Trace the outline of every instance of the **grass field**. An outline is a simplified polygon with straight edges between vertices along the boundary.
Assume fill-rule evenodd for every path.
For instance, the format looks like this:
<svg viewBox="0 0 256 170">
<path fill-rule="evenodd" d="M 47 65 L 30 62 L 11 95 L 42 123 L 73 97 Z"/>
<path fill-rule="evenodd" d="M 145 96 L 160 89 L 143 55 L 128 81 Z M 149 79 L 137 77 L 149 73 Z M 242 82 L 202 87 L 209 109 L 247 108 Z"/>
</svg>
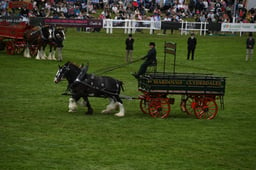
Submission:
<svg viewBox="0 0 256 170">
<path fill-rule="evenodd" d="M 108 104 L 108 99 L 90 98 L 95 113 L 91 116 L 86 116 L 84 108 L 80 107 L 76 113 L 68 113 L 68 97 L 60 95 L 66 88 L 67 82 L 62 82 L 57 85 L 52 82 L 58 67 L 58 62 L 54 61 L 27 59 L 19 55 L 8 56 L 4 51 L 0 52 L 0 149 L 1 156 L 0 163 L 0 169 L 71 169 L 106 170 L 124 170 L 205 169 L 256 169 L 256 115 L 255 100 L 256 96 L 255 79 L 256 57 L 254 62 L 245 62 L 245 42 L 246 36 L 197 36 L 198 40 L 195 61 L 186 61 L 186 42 L 187 36 L 181 36 L 177 33 L 173 35 L 150 35 L 145 31 L 134 35 L 135 43 L 134 58 L 136 59 L 146 54 L 148 50 L 148 42 L 156 41 L 160 71 L 163 63 L 163 49 L 164 41 L 172 41 L 177 43 L 177 59 L 176 72 L 212 73 L 216 76 L 227 76 L 225 100 L 225 109 L 220 111 L 214 120 L 199 120 L 192 116 L 188 116 L 180 110 L 179 105 L 180 96 L 175 96 L 176 100 L 172 108 L 170 116 L 166 119 L 156 119 L 142 113 L 139 107 L 139 100 L 124 100 L 124 105 L 126 109 L 126 116 L 122 118 L 116 117 L 112 114 L 108 115 L 101 114 L 101 110 Z M 128 36 L 115 29 L 113 35 L 108 35 L 103 31 L 96 33 L 77 32 L 70 28 L 66 35 L 63 52 L 64 61 L 60 64 L 70 61 L 80 64 L 90 61 L 89 73 L 99 69 L 124 63 L 124 40 Z M 140 94 L 137 89 L 137 81 L 129 74 L 136 71 L 141 63 L 139 62 L 105 74 L 114 77 L 123 81 L 125 85 L 125 90 L 122 94 L 135 97 Z M 174 59 L 169 55 L 168 64 Z"/>
</svg>

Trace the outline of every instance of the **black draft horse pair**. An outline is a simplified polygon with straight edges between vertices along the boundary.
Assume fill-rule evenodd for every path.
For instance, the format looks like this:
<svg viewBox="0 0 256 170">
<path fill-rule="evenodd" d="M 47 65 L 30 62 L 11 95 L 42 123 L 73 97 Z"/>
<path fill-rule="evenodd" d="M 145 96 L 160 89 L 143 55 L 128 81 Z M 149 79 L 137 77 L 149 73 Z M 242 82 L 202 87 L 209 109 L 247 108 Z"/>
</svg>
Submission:
<svg viewBox="0 0 256 170">
<path fill-rule="evenodd" d="M 71 92 L 71 97 L 69 100 L 69 112 L 73 112 L 76 111 L 77 105 L 77 101 L 82 97 L 86 103 L 88 110 L 86 114 L 92 114 L 93 110 L 87 97 L 96 97 L 109 98 L 110 102 L 107 106 L 105 110 L 102 111 L 102 113 L 108 113 L 117 108 L 119 108 L 119 112 L 114 115 L 122 118 L 125 114 L 125 111 L 120 95 L 121 90 L 123 90 L 122 82 L 111 77 L 103 76 L 96 76 L 92 74 L 87 74 L 88 69 L 88 65 L 82 68 L 82 69 L 76 65 L 70 62 L 66 62 L 63 66 L 59 66 L 59 68 L 54 79 L 54 83 L 59 83 L 62 79 L 67 79 L 68 83 L 67 90 Z"/>
<path fill-rule="evenodd" d="M 65 38 L 64 28 L 58 28 L 54 26 L 50 25 L 46 25 L 44 26 L 40 26 L 34 27 L 28 30 L 24 33 L 24 38 L 27 43 L 27 46 L 25 50 L 24 51 L 24 57 L 31 58 L 31 54 L 32 56 L 36 56 L 36 59 L 46 59 L 47 57 L 45 53 L 45 49 L 48 44 L 50 45 L 50 51 L 48 59 L 55 59 L 54 54 L 56 54 L 52 52 L 52 48 L 54 48 L 55 51 L 56 49 L 57 43 L 55 42 L 63 41 Z"/>
</svg>

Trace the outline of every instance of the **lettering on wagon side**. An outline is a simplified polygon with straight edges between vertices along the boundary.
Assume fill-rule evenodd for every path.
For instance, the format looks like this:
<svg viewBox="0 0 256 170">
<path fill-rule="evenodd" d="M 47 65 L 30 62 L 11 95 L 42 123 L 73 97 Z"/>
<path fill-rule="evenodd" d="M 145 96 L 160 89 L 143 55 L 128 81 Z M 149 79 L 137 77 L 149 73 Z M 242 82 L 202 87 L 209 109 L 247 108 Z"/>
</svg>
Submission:
<svg viewBox="0 0 256 170">
<path fill-rule="evenodd" d="M 211 80 L 179 80 L 163 79 L 154 79 L 148 82 L 151 84 L 152 82 L 152 84 L 157 85 L 178 85 L 195 86 L 220 86 L 222 85 L 221 81 Z"/>
</svg>

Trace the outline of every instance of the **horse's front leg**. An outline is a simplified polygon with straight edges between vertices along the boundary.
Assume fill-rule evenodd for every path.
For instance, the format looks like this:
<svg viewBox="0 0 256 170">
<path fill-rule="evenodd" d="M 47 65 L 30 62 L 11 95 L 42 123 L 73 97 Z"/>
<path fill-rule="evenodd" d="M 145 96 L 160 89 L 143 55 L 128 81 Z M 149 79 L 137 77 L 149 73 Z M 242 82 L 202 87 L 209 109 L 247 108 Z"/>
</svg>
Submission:
<svg viewBox="0 0 256 170">
<path fill-rule="evenodd" d="M 50 45 L 49 53 L 48 58 L 48 60 L 52 60 L 52 46 Z"/>
<path fill-rule="evenodd" d="M 93 114 L 93 110 L 90 104 L 89 100 L 87 96 L 85 96 L 83 97 L 85 104 L 86 102 L 87 109 L 88 109 L 86 113 L 85 114 L 89 115 Z"/>
<path fill-rule="evenodd" d="M 40 59 L 41 59 L 45 60 L 47 57 L 45 51 L 45 47 L 43 46 L 42 45 L 39 49 L 39 55 Z"/>
<path fill-rule="evenodd" d="M 68 108 L 69 108 L 68 112 L 76 112 L 77 108 L 77 106 L 76 99 L 72 97 L 70 98 L 69 99 L 69 103 Z"/>
<path fill-rule="evenodd" d="M 41 58 L 43 59 L 47 59 L 47 56 L 45 51 L 45 47 L 42 47 L 41 50 Z"/>
<path fill-rule="evenodd" d="M 45 55 L 46 57 L 45 52 L 42 46 L 40 46 L 38 50 L 37 55 L 35 59 L 40 60 L 41 59 L 45 60 L 45 58 L 46 60 Z"/>
<path fill-rule="evenodd" d="M 30 53 L 30 51 L 28 45 L 25 47 L 24 53 L 24 57 L 29 58 L 31 58 Z"/>
<path fill-rule="evenodd" d="M 55 53 L 56 53 L 56 49 L 57 48 L 53 47 L 52 56 L 52 60 L 56 60 Z"/>
<path fill-rule="evenodd" d="M 40 60 L 41 58 L 41 52 L 38 48 L 37 53 L 37 54 L 35 58 L 36 60 Z"/>
<path fill-rule="evenodd" d="M 78 108 L 77 103 L 77 101 L 82 97 L 80 95 L 72 94 L 72 96 L 73 97 L 69 98 L 69 102 L 68 109 L 69 107 L 69 112 L 76 112 L 77 110 L 77 106 Z"/>
</svg>

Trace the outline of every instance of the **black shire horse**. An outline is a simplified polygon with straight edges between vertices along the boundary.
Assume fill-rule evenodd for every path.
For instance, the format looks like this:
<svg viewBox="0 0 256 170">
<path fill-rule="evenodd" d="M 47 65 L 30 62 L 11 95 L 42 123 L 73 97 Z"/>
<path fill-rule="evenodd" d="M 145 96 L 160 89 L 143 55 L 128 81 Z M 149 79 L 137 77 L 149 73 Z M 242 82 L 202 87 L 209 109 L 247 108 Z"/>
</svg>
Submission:
<svg viewBox="0 0 256 170">
<path fill-rule="evenodd" d="M 111 77 L 103 76 L 96 76 L 92 74 L 87 74 L 88 69 L 88 65 L 82 68 L 82 69 L 76 65 L 70 62 L 66 62 L 63 66 L 59 66 L 59 68 L 54 79 L 54 83 L 59 83 L 63 79 L 67 79 L 68 82 L 67 91 L 70 91 L 72 96 L 69 100 L 69 112 L 74 112 L 77 106 L 77 102 L 81 97 L 85 100 L 88 110 L 86 114 L 92 114 L 93 110 L 87 97 L 96 97 L 109 98 L 110 102 L 106 109 L 101 112 L 104 113 L 108 113 L 113 110 L 119 107 L 119 112 L 114 115 L 121 117 L 125 116 L 125 112 L 120 95 L 121 90 L 123 90 L 122 82 Z"/>
<path fill-rule="evenodd" d="M 65 36 L 65 32 L 63 28 L 61 27 L 55 27 L 57 28 L 53 29 L 52 35 L 52 39 L 49 40 L 48 44 L 50 48 L 49 54 L 48 57 L 49 60 L 56 60 L 55 56 L 56 50 L 56 48 L 59 48 L 58 53 L 61 53 L 62 52 L 60 48 L 64 47 L 63 46 L 63 41 L 64 41 L 66 37 Z M 63 54 L 59 54 L 57 55 L 61 55 Z M 46 45 L 44 48 L 45 49 Z"/>
</svg>

